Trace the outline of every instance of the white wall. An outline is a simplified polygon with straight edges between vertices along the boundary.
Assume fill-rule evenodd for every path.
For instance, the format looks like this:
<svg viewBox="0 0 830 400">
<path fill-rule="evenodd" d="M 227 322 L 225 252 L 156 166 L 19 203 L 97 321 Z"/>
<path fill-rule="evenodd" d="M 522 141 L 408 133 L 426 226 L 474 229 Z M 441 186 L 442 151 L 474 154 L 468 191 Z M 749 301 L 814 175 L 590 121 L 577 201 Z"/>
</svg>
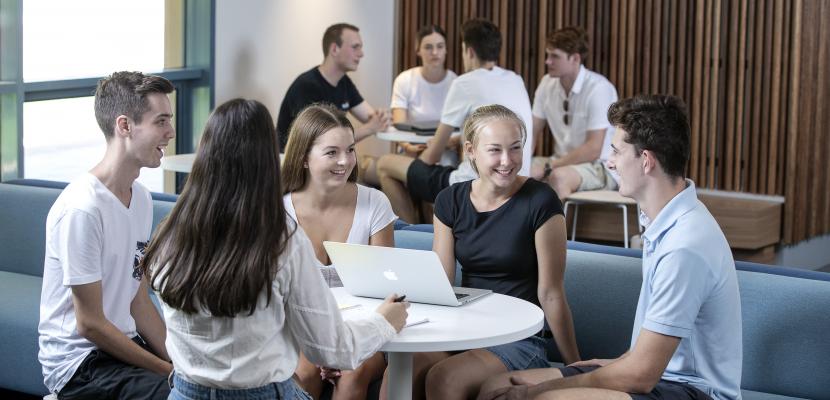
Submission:
<svg viewBox="0 0 830 400">
<path fill-rule="evenodd" d="M 216 0 L 215 92 L 217 105 L 235 97 L 256 99 L 266 104 L 276 121 L 283 96 L 293 80 L 301 73 L 322 62 L 323 56 L 321 45 L 322 35 L 326 27 L 339 22 L 347 22 L 358 26 L 364 43 L 364 56 L 357 70 L 349 75 L 364 98 L 375 107 L 389 108 L 394 69 L 395 1 L 381 0 Z M 362 142 L 358 150 L 364 154 L 371 153 L 377 154 L 388 150 L 389 144 L 373 138 Z"/>
</svg>

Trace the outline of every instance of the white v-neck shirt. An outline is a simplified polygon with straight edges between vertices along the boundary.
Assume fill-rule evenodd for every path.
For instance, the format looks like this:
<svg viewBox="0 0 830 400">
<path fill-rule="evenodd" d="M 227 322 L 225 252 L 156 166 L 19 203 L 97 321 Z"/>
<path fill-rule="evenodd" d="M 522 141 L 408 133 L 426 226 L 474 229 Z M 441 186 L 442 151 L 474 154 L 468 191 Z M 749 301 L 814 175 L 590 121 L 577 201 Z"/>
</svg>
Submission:
<svg viewBox="0 0 830 400">
<path fill-rule="evenodd" d="M 369 238 L 396 220 L 397 217 L 392 210 L 391 204 L 386 196 L 380 190 L 357 184 L 357 201 L 351 228 L 346 243 L 359 244 L 369 244 Z M 283 195 L 283 199 L 286 211 L 291 218 L 298 222 L 294 205 L 290 193 Z"/>
<path fill-rule="evenodd" d="M 142 273 L 137 267 L 151 234 L 153 211 L 151 196 L 148 190 L 138 182 L 133 182 L 130 204 L 128 208 L 94 175 L 88 173 L 68 184 L 49 211 L 46 224 L 44 271 L 40 306 L 39 339 L 39 360 L 41 364 L 46 387 L 53 393 L 59 392 L 74 374 L 79 366 L 96 345 L 79 334 L 71 287 L 101 281 L 103 314 L 120 332 L 129 337 L 137 336 L 136 324 L 130 312 L 131 303 L 139 288 Z"/>
<path fill-rule="evenodd" d="M 398 218 L 392 210 L 390 202 L 384 193 L 376 189 L 357 184 L 357 200 L 352 225 L 346 243 L 368 245 L 370 237 L 383 229 Z M 318 261 L 318 266 L 330 287 L 339 287 L 343 286 L 338 275 L 332 266 L 325 266 Z M 290 193 L 283 196 L 286 212 L 293 220 L 299 224 L 292 198 Z"/>
</svg>

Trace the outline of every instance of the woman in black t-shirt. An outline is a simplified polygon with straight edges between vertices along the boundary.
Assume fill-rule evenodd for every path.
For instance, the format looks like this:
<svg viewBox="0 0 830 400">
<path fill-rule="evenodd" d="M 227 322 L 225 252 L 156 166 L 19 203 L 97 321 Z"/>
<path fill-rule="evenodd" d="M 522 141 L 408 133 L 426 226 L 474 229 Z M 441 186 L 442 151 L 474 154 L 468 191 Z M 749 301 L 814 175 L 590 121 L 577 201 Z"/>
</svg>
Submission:
<svg viewBox="0 0 830 400">
<path fill-rule="evenodd" d="M 511 111 L 503 106 L 493 105 L 479 108 L 467 119 L 464 129 L 466 154 L 479 175 L 478 179 L 453 185 L 442 191 L 435 201 L 435 232 L 433 248 L 438 254 L 450 281 L 454 280 L 456 259 L 462 264 L 462 286 L 490 289 L 497 293 L 518 297 L 543 308 L 546 322 L 545 329 L 538 335 L 513 343 L 454 354 L 447 353 L 424 356 L 417 366 L 426 358 L 434 362 L 426 377 L 427 398 L 448 399 L 474 397 L 485 380 L 495 374 L 516 370 L 548 367 L 546 349 L 555 344 L 567 365 L 579 360 L 572 319 L 564 288 L 566 245 L 565 221 L 558 195 L 546 184 L 516 174 L 522 166 L 522 148 L 526 135 L 523 122 Z"/>
</svg>

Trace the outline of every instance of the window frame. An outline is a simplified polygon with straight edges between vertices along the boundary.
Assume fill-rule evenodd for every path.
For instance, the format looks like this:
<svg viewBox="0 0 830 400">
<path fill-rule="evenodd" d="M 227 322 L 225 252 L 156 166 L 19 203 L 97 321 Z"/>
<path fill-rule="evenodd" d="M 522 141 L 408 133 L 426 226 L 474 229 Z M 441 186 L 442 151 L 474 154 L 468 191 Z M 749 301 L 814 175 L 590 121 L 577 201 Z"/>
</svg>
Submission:
<svg viewBox="0 0 830 400">
<path fill-rule="evenodd" d="M 165 14 L 174 17 L 165 22 L 165 67 L 163 71 L 144 71 L 164 77 L 172 82 L 176 88 L 176 122 L 177 136 L 175 150 L 176 154 L 193 152 L 200 138 L 202 127 L 214 105 L 214 88 L 215 0 L 165 0 Z M 102 76 L 74 79 L 24 82 L 22 74 L 22 34 L 23 0 L 0 0 L 0 61 L 0 139 L 0 182 L 24 177 L 23 120 L 23 107 L 25 102 L 30 102 L 91 96 Z M 183 174 L 176 174 L 164 188 L 170 192 L 180 187 L 185 179 Z"/>
</svg>

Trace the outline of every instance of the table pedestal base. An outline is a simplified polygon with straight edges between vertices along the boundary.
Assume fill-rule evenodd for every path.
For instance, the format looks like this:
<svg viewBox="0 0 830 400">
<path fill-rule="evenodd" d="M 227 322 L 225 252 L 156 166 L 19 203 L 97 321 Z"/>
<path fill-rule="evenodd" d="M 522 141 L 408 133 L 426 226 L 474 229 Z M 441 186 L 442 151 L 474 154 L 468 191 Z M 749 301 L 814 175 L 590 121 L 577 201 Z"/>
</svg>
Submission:
<svg viewBox="0 0 830 400">
<path fill-rule="evenodd" d="M 387 352 L 388 362 L 389 379 L 387 388 L 388 392 L 388 398 L 398 400 L 410 400 L 412 397 L 412 377 L 413 369 L 412 358 L 412 353 L 396 352 Z"/>
</svg>

